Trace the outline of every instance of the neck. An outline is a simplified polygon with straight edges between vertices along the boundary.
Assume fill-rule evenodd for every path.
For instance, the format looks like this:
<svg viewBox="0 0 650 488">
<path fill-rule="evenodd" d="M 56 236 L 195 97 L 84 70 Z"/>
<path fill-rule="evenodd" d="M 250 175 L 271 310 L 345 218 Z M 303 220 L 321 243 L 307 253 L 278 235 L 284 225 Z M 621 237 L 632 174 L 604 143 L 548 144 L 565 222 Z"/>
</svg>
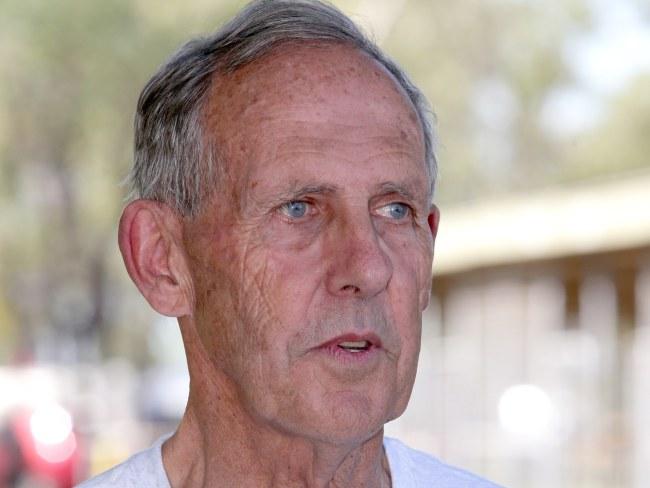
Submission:
<svg viewBox="0 0 650 488">
<path fill-rule="evenodd" d="M 237 486 L 242 488 L 253 487 L 329 488 L 348 487 L 390 487 L 389 469 L 383 450 L 383 428 L 363 441 L 357 440 L 333 443 L 317 439 L 311 439 L 287 432 L 254 418 L 242 407 L 233 384 L 204 357 L 188 354 L 191 379 L 190 396 L 185 414 L 176 432 L 163 446 L 163 461 L 167 475 L 173 488 L 186 486 L 199 487 Z"/>
</svg>

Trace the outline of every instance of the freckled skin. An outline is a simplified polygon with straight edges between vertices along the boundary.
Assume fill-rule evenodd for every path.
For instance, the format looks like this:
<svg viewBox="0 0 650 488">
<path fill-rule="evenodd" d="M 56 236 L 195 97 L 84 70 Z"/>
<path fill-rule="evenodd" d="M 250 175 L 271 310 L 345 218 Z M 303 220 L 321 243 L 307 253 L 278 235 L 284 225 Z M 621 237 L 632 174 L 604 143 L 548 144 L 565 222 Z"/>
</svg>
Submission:
<svg viewBox="0 0 650 488">
<path fill-rule="evenodd" d="M 415 113 L 404 93 L 380 65 L 349 47 L 323 44 L 282 46 L 264 58 L 214 82 L 204 119 L 227 165 L 225 178 L 200 216 L 184 222 L 184 243 L 192 277 L 194 301 L 192 317 L 181 318 L 192 379 L 190 406 L 198 418 L 211 408 L 233 413 L 247 433 L 261 446 L 268 439 L 278 455 L 299 459 L 269 486 L 371 486 L 381 448 L 382 424 L 400 415 L 408 402 L 415 375 L 420 344 L 421 313 L 428 303 L 436 219 L 431 206 L 421 129 Z M 349 332 L 376 333 L 384 345 L 372 367 L 344 368 L 314 352 L 318 345 Z M 293 200 L 307 202 L 307 212 L 298 219 L 288 216 L 284 204 Z M 406 217 L 395 219 L 389 211 L 395 201 L 410 208 Z M 330 453 L 317 462 L 319 450 Z M 206 357 L 201 364 L 191 357 Z M 208 399 L 219 392 L 220 400 Z M 310 474 L 300 473 L 308 465 Z"/>
</svg>

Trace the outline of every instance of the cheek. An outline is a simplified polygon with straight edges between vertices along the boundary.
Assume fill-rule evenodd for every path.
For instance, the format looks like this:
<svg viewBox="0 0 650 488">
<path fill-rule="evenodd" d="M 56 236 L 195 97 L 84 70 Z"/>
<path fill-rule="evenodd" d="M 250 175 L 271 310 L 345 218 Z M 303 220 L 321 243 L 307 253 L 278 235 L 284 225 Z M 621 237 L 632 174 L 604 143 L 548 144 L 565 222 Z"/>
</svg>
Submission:
<svg viewBox="0 0 650 488">
<path fill-rule="evenodd" d="M 420 345 L 422 312 L 429 300 L 431 283 L 431 255 L 426 245 L 417 245 L 411 240 L 402 240 L 397 247 L 400 251 L 392 254 L 394 272 L 389 289 L 390 300 L 393 312 L 402 342 L 402 351 L 400 355 L 401 373 L 409 378 L 414 377 Z M 407 379 L 404 384 L 410 384 Z"/>
<path fill-rule="evenodd" d="M 301 255 L 305 253 L 309 253 L 310 248 L 314 247 L 321 237 L 327 226 L 328 219 L 323 215 L 316 216 L 298 224 L 287 224 L 279 214 L 274 214 L 260 227 L 260 239 L 269 250 L 278 253 L 285 253 L 288 255 Z"/>
<path fill-rule="evenodd" d="M 427 264 L 427 271 L 423 273 L 423 277 L 420 280 L 421 284 L 419 288 L 419 310 L 424 311 L 428 306 L 430 302 L 432 285 L 432 274 L 430 268 L 431 265 L 429 261 Z"/>
<path fill-rule="evenodd" d="M 428 233 L 426 235 L 422 235 L 415 246 L 410 246 L 411 252 L 409 259 L 415 283 L 414 297 L 418 298 L 418 307 L 420 312 L 424 310 L 428 305 L 430 300 L 432 281 L 433 242 Z"/>
<path fill-rule="evenodd" d="M 236 294 L 226 274 L 219 268 L 211 267 L 199 273 L 195 277 L 196 302 L 195 315 L 196 328 L 203 348 L 210 359 L 219 369 L 232 373 L 234 367 L 232 351 L 237 350 L 240 341 L 235 332 L 239 326 L 235 312 L 238 306 L 234 298 Z"/>
<path fill-rule="evenodd" d="M 388 246 L 391 251 L 390 255 L 394 268 L 394 275 L 393 280 L 399 282 L 403 290 L 403 300 L 412 304 L 416 300 L 419 311 L 424 310 L 428 304 L 432 281 L 432 242 L 424 236 L 415 235 L 398 238 L 394 238 L 388 242 Z"/>
<path fill-rule="evenodd" d="M 297 256 L 293 253 L 273 252 L 268 253 L 266 276 L 267 279 L 258 293 L 264 295 L 266 314 L 272 320 L 268 328 L 262 333 L 273 336 L 269 339 L 274 342 L 275 346 L 283 356 L 283 360 L 290 361 L 296 351 L 301 351 L 309 342 L 310 338 L 309 319 L 317 291 L 320 273 L 318 267 L 318 261 L 309 259 L 306 255 Z"/>
<path fill-rule="evenodd" d="M 250 347 L 264 355 L 261 360 L 286 366 L 289 359 L 288 354 L 293 345 L 302 345 L 305 341 L 307 318 L 317 285 L 318 277 L 318 260 L 309 258 L 305 252 L 297 253 L 293 250 L 279 250 L 261 245 L 248 248 L 242 256 L 241 272 L 234 278 L 240 286 L 237 291 L 240 301 L 237 314 L 242 321 L 241 328 L 246 331 Z"/>
<path fill-rule="evenodd" d="M 268 285 L 273 289 L 275 300 L 280 302 L 284 312 L 295 310 L 299 312 L 302 308 L 307 308 L 323 276 L 325 259 L 324 259 L 321 240 L 313 239 L 309 241 L 298 239 L 301 245 L 295 243 L 295 236 L 266 243 L 267 252 L 265 257 L 266 263 L 273 277 L 273 282 Z"/>
<path fill-rule="evenodd" d="M 271 281 L 263 260 L 254 260 L 254 249 L 244 243 L 220 246 L 212 244 L 212 248 L 206 243 L 202 249 L 209 250 L 198 259 L 192 259 L 192 264 L 195 294 L 195 315 L 197 330 L 203 346 L 215 365 L 231 374 L 242 367 L 242 356 L 254 357 L 250 354 L 243 355 L 242 351 L 258 351 L 267 349 L 267 337 L 259 332 L 268 327 L 270 313 L 268 297 L 260 291 L 272 289 L 267 283 Z"/>
</svg>

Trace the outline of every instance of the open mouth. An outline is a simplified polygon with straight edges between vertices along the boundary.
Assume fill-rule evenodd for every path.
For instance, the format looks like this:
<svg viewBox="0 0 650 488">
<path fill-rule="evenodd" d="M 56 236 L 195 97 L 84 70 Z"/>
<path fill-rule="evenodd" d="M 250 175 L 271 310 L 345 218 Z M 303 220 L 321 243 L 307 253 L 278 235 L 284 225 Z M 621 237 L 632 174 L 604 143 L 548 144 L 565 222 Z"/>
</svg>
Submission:
<svg viewBox="0 0 650 488">
<path fill-rule="evenodd" d="M 355 353 L 366 351 L 370 349 L 372 345 L 369 341 L 363 340 L 361 341 L 344 341 L 337 344 L 338 348 L 342 349 L 348 352 Z"/>
<path fill-rule="evenodd" d="M 353 333 L 342 334 L 319 345 L 313 350 L 324 355 L 325 360 L 330 367 L 341 368 L 353 368 L 358 372 L 367 372 L 374 369 L 381 362 L 383 346 L 381 340 L 375 333 L 370 332 L 361 334 Z"/>
<path fill-rule="evenodd" d="M 358 334 L 352 333 L 347 333 L 334 338 L 318 346 L 314 349 L 325 352 L 339 360 L 348 361 L 354 357 L 357 361 L 366 360 L 377 355 L 373 352 L 379 351 L 382 347 L 381 339 L 375 334 L 371 333 Z"/>
</svg>

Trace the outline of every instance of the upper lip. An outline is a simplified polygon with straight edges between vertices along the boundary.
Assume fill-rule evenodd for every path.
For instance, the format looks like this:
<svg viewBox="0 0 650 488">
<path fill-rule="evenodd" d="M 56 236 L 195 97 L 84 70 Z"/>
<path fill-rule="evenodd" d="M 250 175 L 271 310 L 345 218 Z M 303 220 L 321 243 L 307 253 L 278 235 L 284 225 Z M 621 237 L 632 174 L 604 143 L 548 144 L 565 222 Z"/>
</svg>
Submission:
<svg viewBox="0 0 650 488">
<path fill-rule="evenodd" d="M 368 342 L 370 346 L 381 348 L 382 346 L 381 339 L 374 333 L 365 333 L 361 334 L 353 333 L 347 333 L 338 336 L 320 344 L 317 348 L 324 348 L 333 346 L 337 346 L 344 342 L 359 342 L 364 341 Z"/>
</svg>

